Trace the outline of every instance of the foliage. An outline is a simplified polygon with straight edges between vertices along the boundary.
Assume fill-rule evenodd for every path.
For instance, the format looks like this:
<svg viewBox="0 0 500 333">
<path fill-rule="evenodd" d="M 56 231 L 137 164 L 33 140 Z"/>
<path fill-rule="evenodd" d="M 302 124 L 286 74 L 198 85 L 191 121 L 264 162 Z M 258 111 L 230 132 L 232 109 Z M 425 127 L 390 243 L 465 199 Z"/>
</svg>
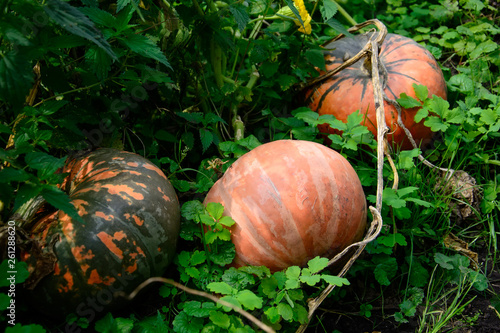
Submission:
<svg viewBox="0 0 500 333">
<path fill-rule="evenodd" d="M 492 1 L 466 0 L 398 0 L 246 1 L 178 0 L 174 1 L 3 0 L 0 17 L 0 222 L 10 221 L 15 213 L 25 212 L 34 198 L 42 198 L 56 208 L 77 215 L 66 194 L 56 187 L 65 176 L 57 172 L 67 159 L 100 147 L 112 147 L 137 152 L 161 167 L 177 190 L 182 206 L 181 240 L 174 264 L 166 274 L 189 287 L 213 293 L 249 312 L 279 331 L 294 331 L 307 317 L 307 298 L 314 297 L 328 284 L 338 285 L 323 307 L 347 304 L 354 314 L 372 318 L 386 294 L 396 295 L 400 308 L 390 314 L 399 324 L 418 317 L 421 332 L 433 323 L 442 328 L 467 302 L 464 296 L 472 290 L 481 295 L 489 290 L 487 267 L 472 268 L 470 260 L 444 243 L 451 232 L 468 243 L 471 251 L 483 251 L 492 264 L 498 263 L 498 235 L 500 216 L 498 139 L 500 126 L 500 63 L 498 3 Z M 394 174 L 387 160 L 383 167 L 384 183 L 382 216 L 385 224 L 380 236 L 366 247 L 365 255 L 354 264 L 347 277 L 350 283 L 325 269 L 325 258 L 313 258 L 307 267 L 294 267 L 272 274 L 264 267 L 227 268 L 235 253 L 228 228 L 235 222 L 223 215 L 224 207 L 216 205 L 202 206 L 203 196 L 236 158 L 264 142 L 287 138 L 324 142 L 316 126 L 326 122 L 344 135 L 330 134 L 331 147 L 342 153 L 357 171 L 370 204 L 374 203 L 376 183 L 376 144 L 357 113 L 352 114 L 346 124 L 303 107 L 299 87 L 325 66 L 320 45 L 355 23 L 377 17 L 393 32 L 412 38 L 429 49 L 443 69 L 448 87 L 448 100 L 427 96 L 427 87 L 415 85 L 416 99 L 404 94 L 397 101 L 403 106 L 422 106 L 417 116 L 436 133 L 433 147 L 392 153 L 400 185 L 393 188 Z M 196 332 L 255 331 L 241 315 L 215 303 L 164 285 L 152 293 L 159 306 L 147 314 L 109 313 L 98 319 L 72 318 L 67 323 L 101 332 Z M 475 179 L 480 196 L 469 203 L 459 188 L 449 192 L 438 186 L 443 176 L 420 161 L 419 154 L 439 167 L 465 171 Z M 30 317 L 24 322 L 7 328 L 7 332 L 44 331 L 37 317 Z M 445 316 L 434 319 L 432 311 L 447 302 L 453 305 Z M 456 214 L 459 205 L 469 207 L 472 212 L 467 218 Z M 492 298 L 492 305 L 498 309 L 499 299 Z M 1 305 L 6 303 L 5 293 L 0 295 Z"/>
</svg>

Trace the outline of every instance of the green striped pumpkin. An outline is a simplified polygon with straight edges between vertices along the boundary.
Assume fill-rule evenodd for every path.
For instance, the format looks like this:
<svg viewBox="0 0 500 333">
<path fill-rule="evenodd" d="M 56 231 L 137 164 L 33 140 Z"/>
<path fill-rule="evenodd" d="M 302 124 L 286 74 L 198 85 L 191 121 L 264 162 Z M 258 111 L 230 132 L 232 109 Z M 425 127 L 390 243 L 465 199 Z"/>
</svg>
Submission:
<svg viewBox="0 0 500 333">
<path fill-rule="evenodd" d="M 387 34 L 379 53 L 380 65 L 385 68 L 387 75 L 381 77 L 386 95 L 393 100 L 399 98 L 401 93 L 405 93 L 409 96 L 416 98 L 412 84 L 424 85 L 428 87 L 429 97 L 436 95 L 445 99 L 447 95 L 446 84 L 441 70 L 435 59 L 428 50 L 411 39 L 395 34 Z M 366 66 L 365 57 L 331 77 L 311 87 L 306 94 L 307 105 L 321 115 L 330 114 L 345 122 L 348 116 L 358 110 L 365 116 L 362 123 L 377 137 L 376 119 L 371 72 Z M 368 41 L 371 34 L 355 35 L 351 38 L 346 37 L 330 43 L 325 46 L 326 70 L 332 70 L 341 65 L 344 61 L 357 54 Z M 386 123 L 389 128 L 388 141 L 404 149 L 412 149 L 411 144 L 403 130 L 397 123 L 397 111 L 395 107 L 384 101 Z M 421 122 L 415 123 L 414 117 L 419 108 L 402 109 L 402 120 L 405 126 L 409 129 L 418 145 L 425 145 L 432 142 L 433 132 Z M 319 130 L 324 133 L 339 133 L 324 125 L 320 125 Z M 385 73 L 381 67 L 380 72 Z"/>
<path fill-rule="evenodd" d="M 51 241 L 55 241 L 53 250 L 57 258 L 54 270 L 35 284 L 30 293 L 31 303 L 38 305 L 42 312 L 59 317 L 73 312 L 90 320 L 126 303 L 124 299 L 116 296 L 117 292 L 129 293 L 149 277 L 162 275 L 173 258 L 180 227 L 180 206 L 174 189 L 162 171 L 145 158 L 132 153 L 110 149 L 99 149 L 84 157 L 68 162 L 63 171 L 70 174 L 60 187 L 67 192 L 83 223 L 72 218 L 63 211 L 55 211 L 38 220 L 32 231 L 33 238 L 41 245 L 43 253 L 49 253 Z M 22 254 L 33 275 L 40 264 L 40 257 L 32 251 Z"/>
</svg>

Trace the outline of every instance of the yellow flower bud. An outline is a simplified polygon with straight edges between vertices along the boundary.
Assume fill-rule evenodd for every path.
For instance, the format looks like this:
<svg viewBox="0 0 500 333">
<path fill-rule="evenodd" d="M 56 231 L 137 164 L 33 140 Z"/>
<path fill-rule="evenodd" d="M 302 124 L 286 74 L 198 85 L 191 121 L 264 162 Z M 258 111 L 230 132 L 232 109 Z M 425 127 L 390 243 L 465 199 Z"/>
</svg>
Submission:
<svg viewBox="0 0 500 333">
<path fill-rule="evenodd" d="M 311 23 L 312 19 L 305 7 L 303 0 L 294 0 L 294 4 L 298 11 L 300 15 L 300 17 L 303 22 L 303 25 L 296 17 L 292 10 L 287 6 L 283 7 L 276 13 L 281 16 L 290 17 L 295 23 L 299 28 L 298 30 L 303 33 L 310 34 L 312 29 L 311 28 Z"/>
</svg>

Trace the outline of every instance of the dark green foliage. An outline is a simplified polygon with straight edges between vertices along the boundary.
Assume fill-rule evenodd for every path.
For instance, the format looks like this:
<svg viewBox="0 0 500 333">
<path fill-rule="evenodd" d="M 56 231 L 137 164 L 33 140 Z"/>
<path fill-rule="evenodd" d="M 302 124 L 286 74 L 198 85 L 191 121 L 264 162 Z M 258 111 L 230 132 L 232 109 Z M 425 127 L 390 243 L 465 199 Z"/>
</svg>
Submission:
<svg viewBox="0 0 500 333">
<path fill-rule="evenodd" d="M 434 322 L 439 329 L 444 319 L 431 316 L 446 303 L 451 314 L 458 313 L 469 290 L 488 293 L 487 266 L 474 270 L 470 260 L 444 241 L 452 233 L 492 261 L 498 263 L 498 232 L 500 228 L 499 173 L 500 88 L 498 75 L 500 64 L 498 3 L 491 1 L 465 0 L 374 0 L 326 0 L 304 3 L 313 19 L 311 36 L 297 31 L 303 19 L 291 20 L 298 10 L 292 1 L 190 1 L 2 0 L 0 6 L 0 221 L 6 223 L 18 212 L 32 221 L 29 209 L 37 197 L 77 219 L 78 215 L 66 194 L 57 187 L 65 176 L 56 172 L 66 160 L 103 146 L 135 152 L 150 160 L 164 171 L 176 190 L 182 206 L 181 243 L 168 276 L 192 288 L 215 294 L 251 313 L 277 330 L 292 333 L 307 319 L 307 298 L 314 297 L 329 283 L 337 286 L 324 306 L 349 305 L 349 315 L 362 315 L 376 322 L 375 314 L 388 293 L 396 299 L 400 306 L 384 313 L 400 324 L 418 318 L 421 332 Z M 385 223 L 379 238 L 367 245 L 364 254 L 351 269 L 345 281 L 326 269 L 325 257 L 311 260 L 308 267 L 294 267 L 272 274 L 264 267 L 227 268 L 236 254 L 227 228 L 234 222 L 223 215 L 224 207 L 202 205 L 204 195 L 238 157 L 265 142 L 281 139 L 296 139 L 325 142 L 316 125 L 326 123 L 344 133 L 328 135 L 332 148 L 342 153 L 356 169 L 370 204 L 375 204 L 376 174 L 376 143 L 366 127 L 361 125 L 362 113 L 353 113 L 345 123 L 303 107 L 300 86 L 326 66 L 320 45 L 358 22 L 373 18 L 381 19 L 390 32 L 409 37 L 426 47 L 436 58 L 446 78 L 449 100 L 427 96 L 427 87 L 414 85 L 417 100 L 403 93 L 397 101 L 404 107 L 422 106 L 417 116 L 436 134 L 432 147 L 392 153 L 399 180 L 398 188 L 393 187 L 394 172 L 386 159 L 383 168 L 384 183 L 382 216 Z M 148 313 L 140 312 L 144 299 L 137 299 L 136 313 L 103 313 L 101 318 L 69 318 L 69 325 L 101 332 L 252 332 L 256 329 L 239 314 L 205 299 L 166 285 L 149 292 L 158 298 Z M 439 167 L 463 170 L 473 177 L 479 194 L 473 203 L 459 194 L 466 191 L 439 186 L 443 174 L 420 162 L 419 153 Z M 46 323 L 33 316 L 5 332 L 42 332 L 60 328 L 61 323 Z M 285 18 L 276 14 L 288 4 L 292 16 Z M 0 293 L 0 311 L 9 303 L 6 294 Z M 470 216 L 456 215 L 463 206 L 470 208 Z M 486 293 L 497 310 L 500 302 Z"/>
</svg>

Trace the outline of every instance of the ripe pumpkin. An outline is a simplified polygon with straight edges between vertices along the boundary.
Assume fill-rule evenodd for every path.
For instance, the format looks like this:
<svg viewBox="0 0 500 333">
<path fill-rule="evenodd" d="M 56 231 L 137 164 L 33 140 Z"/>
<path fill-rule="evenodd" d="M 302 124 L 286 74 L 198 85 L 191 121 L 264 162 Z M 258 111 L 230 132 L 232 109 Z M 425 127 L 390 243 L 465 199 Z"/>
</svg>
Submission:
<svg viewBox="0 0 500 333">
<path fill-rule="evenodd" d="M 395 34 L 387 34 L 379 53 L 380 66 L 385 67 L 387 75 L 382 77 L 384 70 L 380 69 L 384 91 L 389 98 L 395 100 L 403 93 L 416 98 L 412 84 L 424 85 L 428 87 L 429 97 L 436 95 L 446 100 L 447 94 L 446 84 L 441 69 L 429 51 L 411 39 Z M 371 72 L 371 68 L 366 68 L 367 64 L 364 57 L 352 65 L 342 70 L 331 77 L 313 86 L 306 93 L 307 103 L 312 110 L 317 111 L 320 115 L 329 114 L 333 115 L 338 119 L 346 122 L 348 116 L 358 110 L 365 115 L 363 123 L 376 137 L 377 133 L 376 119 Z M 332 70 L 341 65 L 344 61 L 357 54 L 367 43 L 371 34 L 363 34 L 348 38 L 343 38 L 325 45 L 326 70 Z M 386 124 L 389 128 L 388 138 L 389 144 L 399 146 L 403 149 L 409 149 L 413 148 L 404 131 L 397 123 L 397 109 L 391 104 L 384 102 Z M 421 122 L 415 123 L 414 117 L 419 108 L 402 109 L 402 122 L 410 131 L 417 144 L 424 145 L 429 144 L 432 140 L 433 132 Z M 320 131 L 324 133 L 337 133 L 325 124 L 319 126 Z"/>
<path fill-rule="evenodd" d="M 278 271 L 293 265 L 303 266 L 311 259 L 317 256 L 331 257 L 362 237 L 365 229 L 367 209 L 365 196 L 358 176 L 347 160 L 334 150 L 314 142 L 289 140 L 280 140 L 264 144 L 241 156 L 212 187 L 205 199 L 204 203 L 219 202 L 225 207 L 224 214 L 233 218 L 236 223 L 230 228 L 232 240 L 235 245 L 236 255 L 233 265 L 237 267 L 246 265 L 267 266 L 272 271 Z"/>
<path fill-rule="evenodd" d="M 60 187 L 67 192 L 83 223 L 73 219 L 63 211 L 56 211 L 40 219 L 32 229 L 32 237 L 43 246 L 43 253 L 50 251 L 50 243 L 55 240 L 53 250 L 57 258 L 55 269 L 36 284 L 30 294 L 33 303 L 50 315 L 61 316 L 73 312 L 80 316 L 92 317 L 123 305 L 125 300 L 114 294 L 119 291 L 129 293 L 149 277 L 162 275 L 173 258 L 180 227 L 180 206 L 174 189 L 162 171 L 146 159 L 136 154 L 110 149 L 99 149 L 84 157 L 67 163 L 63 171 L 70 174 Z M 27 252 L 22 255 L 32 273 L 39 262 L 33 253 Z"/>
</svg>

